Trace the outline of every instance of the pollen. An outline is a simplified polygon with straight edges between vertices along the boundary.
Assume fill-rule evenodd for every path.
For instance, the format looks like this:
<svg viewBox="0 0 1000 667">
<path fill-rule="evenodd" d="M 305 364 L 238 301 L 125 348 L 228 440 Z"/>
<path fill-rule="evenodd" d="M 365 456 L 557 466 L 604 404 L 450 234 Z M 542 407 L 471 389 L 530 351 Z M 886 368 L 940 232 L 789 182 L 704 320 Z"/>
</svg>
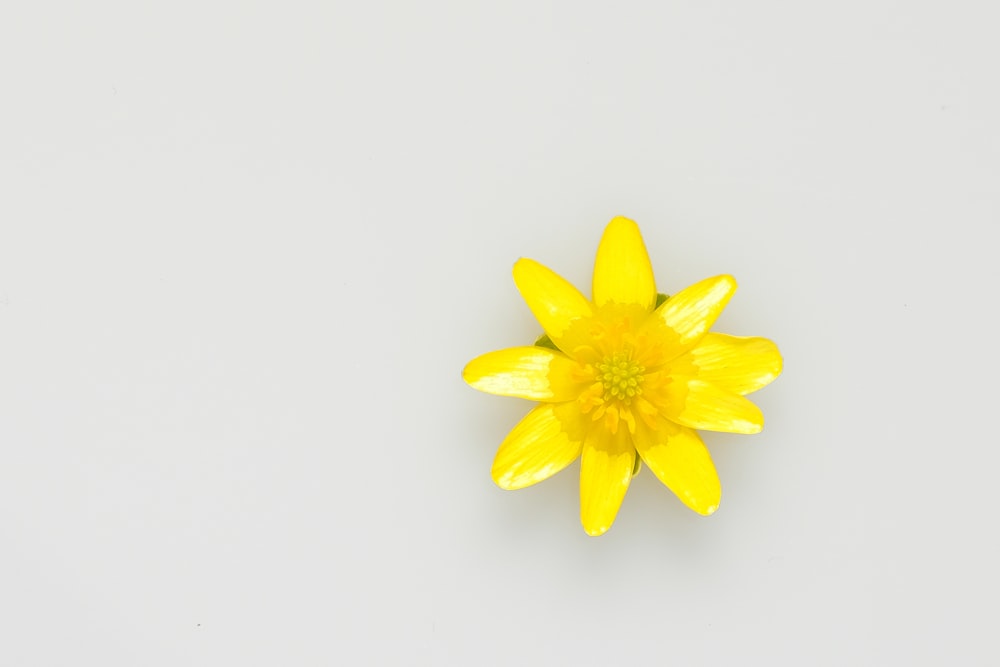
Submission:
<svg viewBox="0 0 1000 667">
<path fill-rule="evenodd" d="M 618 400 L 628 406 L 633 398 L 641 394 L 645 368 L 631 359 L 631 355 L 626 353 L 618 352 L 604 359 L 597 367 L 598 375 L 604 387 L 604 401 Z"/>
</svg>

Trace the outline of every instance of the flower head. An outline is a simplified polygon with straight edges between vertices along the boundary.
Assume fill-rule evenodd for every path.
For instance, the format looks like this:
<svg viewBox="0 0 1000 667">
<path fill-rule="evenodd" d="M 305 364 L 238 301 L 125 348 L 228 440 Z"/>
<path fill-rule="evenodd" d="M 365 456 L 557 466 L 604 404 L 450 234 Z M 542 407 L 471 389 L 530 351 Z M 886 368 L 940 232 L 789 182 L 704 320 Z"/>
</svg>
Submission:
<svg viewBox="0 0 1000 667">
<path fill-rule="evenodd" d="M 597 251 L 591 301 L 560 276 L 531 259 L 520 259 L 513 268 L 515 283 L 546 334 L 534 345 L 494 351 L 472 360 L 462 374 L 473 388 L 493 394 L 519 397 L 540 402 L 502 441 L 492 467 L 493 480 L 504 489 L 519 489 L 547 479 L 580 457 L 581 522 L 588 535 L 601 535 L 611 527 L 630 482 L 643 463 L 692 510 L 708 516 L 718 508 L 722 491 L 711 457 L 695 429 L 750 434 L 763 429 L 763 414 L 744 396 L 765 386 L 780 374 L 783 362 L 775 343 L 763 338 L 738 337 L 708 332 L 737 287 L 733 277 L 726 275 L 708 278 L 668 298 L 657 294 L 652 268 L 637 224 L 620 216 L 608 224 Z"/>
</svg>

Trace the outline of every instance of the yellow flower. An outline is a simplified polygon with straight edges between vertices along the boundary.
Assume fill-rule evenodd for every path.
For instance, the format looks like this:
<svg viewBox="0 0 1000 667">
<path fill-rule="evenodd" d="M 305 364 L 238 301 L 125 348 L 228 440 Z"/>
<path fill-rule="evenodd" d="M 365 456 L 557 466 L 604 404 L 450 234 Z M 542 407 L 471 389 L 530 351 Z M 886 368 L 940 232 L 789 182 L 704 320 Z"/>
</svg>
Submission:
<svg viewBox="0 0 1000 667">
<path fill-rule="evenodd" d="M 514 282 L 546 334 L 535 345 L 494 351 L 472 360 L 463 371 L 464 380 L 478 390 L 499 395 L 520 397 L 540 402 L 503 440 L 493 462 L 492 478 L 503 489 L 519 489 L 547 479 L 581 457 L 580 482 L 581 521 L 588 535 L 601 535 L 611 527 L 633 475 L 639 471 L 641 461 L 692 510 L 706 516 L 718 509 L 722 491 L 712 458 L 695 429 L 751 434 L 763 429 L 763 414 L 745 395 L 766 386 L 780 374 L 783 362 L 775 343 L 763 338 L 734 336 L 708 332 L 737 287 L 728 274 L 706 279 L 666 299 L 658 296 L 648 255 L 636 223 L 620 216 L 608 224 L 596 254 L 591 301 L 560 276 L 531 259 L 521 259 L 513 266 Z"/>
</svg>

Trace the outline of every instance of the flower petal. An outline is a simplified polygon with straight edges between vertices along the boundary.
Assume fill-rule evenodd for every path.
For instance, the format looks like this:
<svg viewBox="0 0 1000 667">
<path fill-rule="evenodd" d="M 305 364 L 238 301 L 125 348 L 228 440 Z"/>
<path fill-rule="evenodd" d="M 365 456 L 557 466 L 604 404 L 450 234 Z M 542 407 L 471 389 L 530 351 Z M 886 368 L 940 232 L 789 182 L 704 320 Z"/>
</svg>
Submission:
<svg viewBox="0 0 1000 667">
<path fill-rule="evenodd" d="M 743 395 L 759 390 L 777 378 L 782 369 L 782 357 L 776 345 L 768 339 L 757 337 L 739 337 L 716 333 L 708 333 L 688 354 L 696 369 L 698 379 L 706 381 L 728 391 Z"/>
<path fill-rule="evenodd" d="M 553 271 L 533 260 L 522 258 L 515 263 L 513 273 L 515 282 L 522 296 L 544 330 L 557 345 L 559 338 L 573 320 L 592 315 L 592 307 L 589 301 L 572 285 Z"/>
<path fill-rule="evenodd" d="M 627 429 L 621 427 L 614 436 L 599 426 L 595 426 L 590 432 L 584 444 L 581 462 L 580 493 L 581 501 L 581 521 L 586 532 L 592 536 L 602 535 L 611 527 L 630 483 L 636 454 Z"/>
<path fill-rule="evenodd" d="M 666 400 L 661 408 L 662 415 L 681 425 L 703 430 L 748 434 L 758 433 L 762 430 L 764 421 L 760 409 L 746 398 L 699 379 L 679 377 L 675 376 L 665 390 Z"/>
<path fill-rule="evenodd" d="M 567 407 L 575 410 L 575 405 L 571 404 L 543 404 L 532 410 L 510 432 L 499 447 L 492 466 L 492 477 L 497 485 L 508 490 L 523 488 L 547 479 L 573 462 L 580 454 L 582 444 L 580 440 L 571 438 L 564 428 L 559 408 Z"/>
<path fill-rule="evenodd" d="M 682 502 L 697 513 L 707 516 L 715 512 L 721 500 L 721 485 L 710 455 L 698 434 L 691 429 L 662 420 L 655 431 L 642 424 L 634 443 L 641 458 L 662 483 L 675 493 Z"/>
<path fill-rule="evenodd" d="M 562 353 L 545 348 L 533 346 L 511 348 L 487 353 L 471 361 L 463 371 L 463 378 L 473 388 L 492 394 L 518 397 L 537 401 L 560 402 L 574 400 L 585 386 L 573 379 L 573 373 L 578 365 Z"/>
<path fill-rule="evenodd" d="M 597 252 L 593 277 L 593 301 L 599 306 L 611 301 L 624 304 L 637 304 L 651 311 L 656 301 L 656 290 L 653 272 L 645 246 L 638 227 L 634 221 L 623 217 L 616 217 L 606 227 Z"/>
<path fill-rule="evenodd" d="M 695 345 L 709 330 L 731 297 L 736 288 L 735 278 L 728 275 L 721 275 L 700 281 L 672 296 L 655 311 L 654 315 L 658 315 L 662 320 L 677 336 L 678 352 L 686 351 Z"/>
</svg>

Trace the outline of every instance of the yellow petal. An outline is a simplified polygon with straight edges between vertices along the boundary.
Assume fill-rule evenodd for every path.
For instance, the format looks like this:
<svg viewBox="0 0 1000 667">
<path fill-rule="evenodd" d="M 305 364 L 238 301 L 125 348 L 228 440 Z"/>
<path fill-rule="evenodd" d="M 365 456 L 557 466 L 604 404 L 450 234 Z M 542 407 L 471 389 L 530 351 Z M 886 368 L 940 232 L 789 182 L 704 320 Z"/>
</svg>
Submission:
<svg viewBox="0 0 1000 667">
<path fill-rule="evenodd" d="M 771 382 L 782 372 L 782 358 L 776 345 L 768 339 L 757 337 L 738 337 L 716 333 L 708 333 L 688 354 L 696 369 L 697 378 L 711 383 L 725 390 L 742 395 L 757 391 Z"/>
<path fill-rule="evenodd" d="M 538 401 L 557 402 L 574 400 L 586 386 L 573 380 L 573 371 L 578 365 L 562 353 L 545 348 L 533 346 L 512 348 L 487 353 L 471 361 L 463 371 L 463 378 L 472 387 L 491 394 L 518 397 Z"/>
<path fill-rule="evenodd" d="M 664 416 L 681 425 L 703 430 L 748 434 L 760 432 L 764 424 L 763 416 L 759 408 L 746 398 L 699 379 L 673 377 L 671 382 L 666 388 L 666 401 L 661 409 Z"/>
<path fill-rule="evenodd" d="M 662 420 L 655 431 L 642 424 L 634 443 L 642 459 L 653 473 L 690 508 L 696 512 L 706 516 L 715 512 L 721 500 L 721 485 L 709 452 L 696 432 L 691 429 Z"/>
<path fill-rule="evenodd" d="M 584 444 L 581 462 L 580 493 L 581 499 L 581 521 L 586 532 L 593 537 L 606 533 L 613 523 L 631 480 L 634 465 L 635 451 L 627 429 L 618 429 L 617 434 L 611 435 L 597 424 L 591 430 Z"/>
<path fill-rule="evenodd" d="M 560 412 L 561 404 L 543 404 L 530 411 L 523 420 L 515 426 L 500 445 L 492 467 L 492 476 L 496 484 L 502 488 L 510 490 L 526 487 L 549 478 L 570 464 L 580 455 L 582 441 L 570 437 L 564 428 Z M 576 409 L 572 404 L 564 404 L 571 411 Z"/>
<path fill-rule="evenodd" d="M 592 314 L 592 307 L 589 301 L 572 285 L 553 271 L 533 260 L 522 258 L 515 263 L 513 273 L 515 282 L 522 296 L 542 327 L 557 346 L 559 338 L 573 321 Z"/>
<path fill-rule="evenodd" d="M 727 274 L 703 280 L 672 296 L 655 311 L 662 320 L 677 336 L 678 353 L 694 346 L 708 331 L 728 302 L 736 288 L 735 279 Z"/>
<path fill-rule="evenodd" d="M 652 269 L 646 249 L 638 227 L 634 221 L 623 217 L 616 217 L 606 227 L 597 252 L 593 277 L 593 300 L 599 306 L 611 301 L 624 304 L 638 304 L 650 312 L 656 300 L 656 288 Z"/>
</svg>

